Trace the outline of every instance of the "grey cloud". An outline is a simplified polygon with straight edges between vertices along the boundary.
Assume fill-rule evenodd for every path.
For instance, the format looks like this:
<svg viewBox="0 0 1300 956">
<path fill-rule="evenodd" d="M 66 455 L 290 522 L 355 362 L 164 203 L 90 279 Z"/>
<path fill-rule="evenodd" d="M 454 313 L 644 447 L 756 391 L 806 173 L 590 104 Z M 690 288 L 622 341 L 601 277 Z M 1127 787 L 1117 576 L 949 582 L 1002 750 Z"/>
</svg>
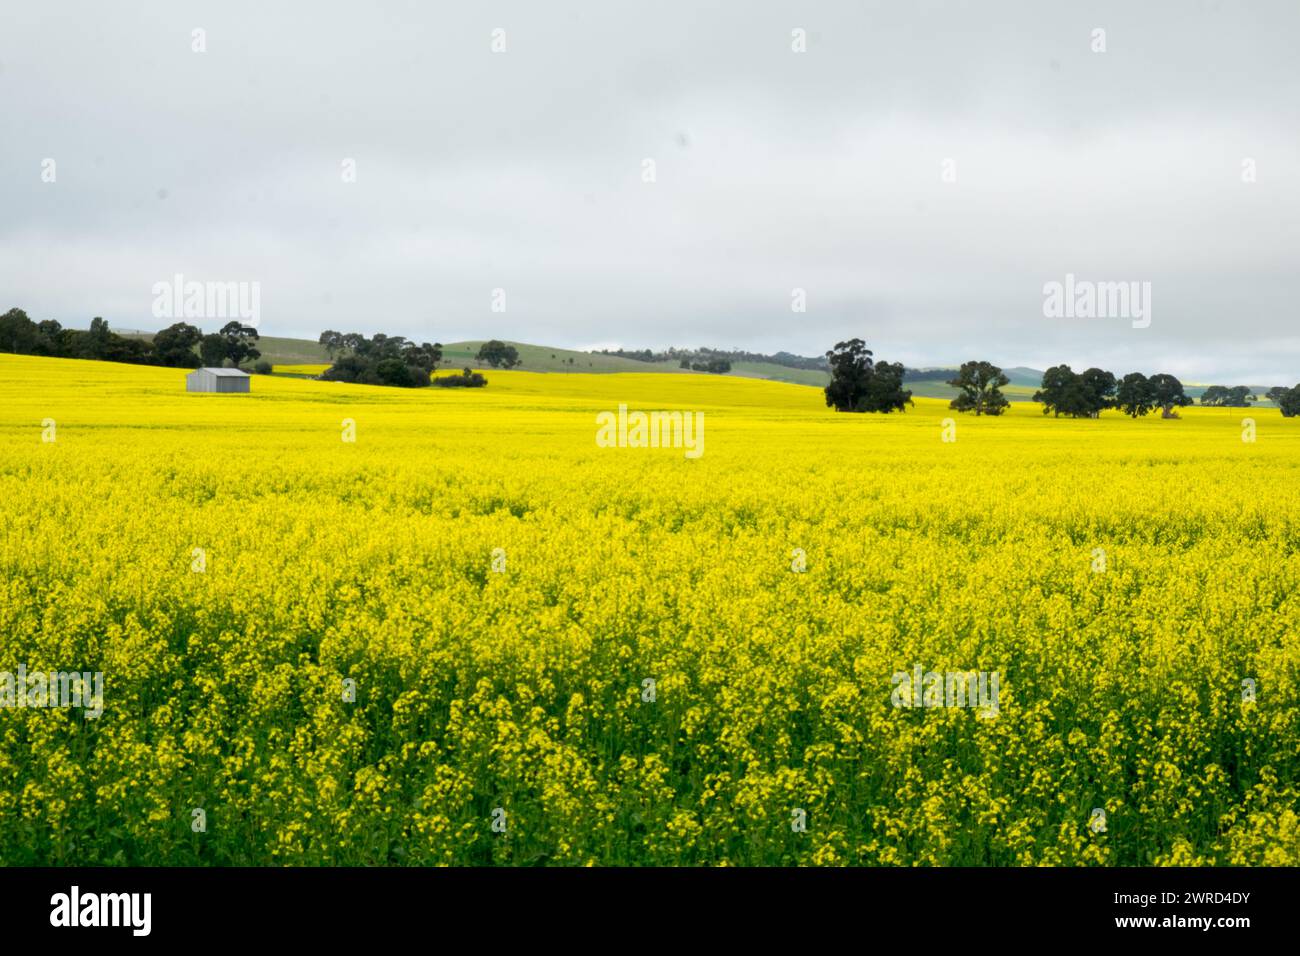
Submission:
<svg viewBox="0 0 1300 956">
<path fill-rule="evenodd" d="M 819 353 L 839 338 L 860 334 L 884 357 L 938 363 L 986 356 L 1007 365 L 1068 362 L 1269 384 L 1300 380 L 1293 307 L 1300 284 L 1292 259 L 1300 239 L 1300 69 L 1293 54 L 1300 10 L 1293 2 L 1207 3 L 637 3 L 339 4 L 183 3 L 26 5 L 8 12 L 0 46 L 0 111 L 6 126 L 0 165 L 0 303 L 77 325 L 100 313 L 119 327 L 151 327 L 151 285 L 170 276 L 262 282 L 264 333 L 312 337 L 327 327 L 453 339 L 494 336 L 565 346 L 602 341 L 654 346 L 702 344 Z M 1151 280 L 1156 304 L 1151 329 L 1134 330 L 1123 320 L 1046 320 L 1041 285 L 1069 272 L 1090 280 Z M 807 289 L 808 314 L 790 314 L 790 290 Z M 790 30 L 808 30 L 808 53 L 790 53 Z M 507 289 L 508 312 L 489 312 L 491 289 Z M 57 184 L 39 181 L 42 158 L 58 161 Z M 488 51 L 494 27 L 506 29 L 508 53 Z M 1089 51 L 1090 31 L 1106 29 L 1107 53 Z M 190 52 L 192 28 L 206 29 L 207 53 Z M 354 157 L 359 181 L 341 183 L 340 163 Z M 1258 182 L 1240 182 L 1244 157 L 1256 160 Z M 656 160 L 657 183 L 641 182 L 642 159 Z M 940 163 L 955 160 L 957 182 L 941 182 Z"/>
</svg>

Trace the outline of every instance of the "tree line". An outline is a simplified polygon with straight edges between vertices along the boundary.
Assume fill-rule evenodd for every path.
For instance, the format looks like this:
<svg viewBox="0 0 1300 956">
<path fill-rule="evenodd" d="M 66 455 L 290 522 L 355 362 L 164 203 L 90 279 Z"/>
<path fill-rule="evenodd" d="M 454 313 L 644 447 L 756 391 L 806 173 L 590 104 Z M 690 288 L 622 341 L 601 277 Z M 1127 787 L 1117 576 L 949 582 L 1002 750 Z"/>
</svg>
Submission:
<svg viewBox="0 0 1300 956">
<path fill-rule="evenodd" d="M 621 357 L 648 363 L 677 361 L 680 368 L 721 374 L 730 371 L 733 362 L 745 362 L 774 364 L 789 368 L 822 370 L 827 368 L 825 357 L 806 357 L 783 351 L 772 354 L 750 352 L 742 350 L 726 350 L 704 347 L 689 349 L 670 348 L 659 351 L 648 349 L 601 349 L 598 354 Z"/>
<path fill-rule="evenodd" d="M 442 343 L 417 343 L 404 337 L 378 333 L 369 338 L 358 332 L 342 333 L 327 329 L 319 335 L 318 343 L 325 348 L 332 364 L 320 377 L 325 380 L 403 387 L 425 387 L 432 384 L 442 387 L 478 387 L 486 385 L 486 378 L 466 367 L 460 375 L 437 377 L 432 376 L 443 362 Z M 497 368 L 511 369 L 522 364 L 517 348 L 498 339 L 482 342 L 475 361 Z"/>
<path fill-rule="evenodd" d="M 824 390 L 827 407 L 846 412 L 880 412 L 905 411 L 906 406 L 914 404 L 911 391 L 902 387 L 907 371 L 902 364 L 874 360 L 874 354 L 860 338 L 838 342 L 826 355 L 832 378 Z M 951 401 L 950 407 L 961 412 L 973 411 L 977 415 L 1000 415 L 1009 404 L 1001 390 L 1009 381 L 1000 368 L 984 361 L 970 361 L 963 364 L 948 384 L 958 389 L 959 395 Z"/>
<path fill-rule="evenodd" d="M 1229 387 L 1213 385 L 1206 388 L 1200 399 L 1200 404 L 1206 406 L 1231 407 L 1247 407 L 1258 399 L 1247 386 L 1237 386 Z M 1279 387 L 1270 391 L 1270 399 L 1273 392 L 1283 392 L 1287 390 Z"/>
<path fill-rule="evenodd" d="M 731 362 L 726 359 L 712 356 L 705 361 L 693 361 L 689 358 L 682 358 L 679 362 L 679 368 L 714 374 L 725 374 L 731 371 Z"/>
<path fill-rule="evenodd" d="M 1265 396 L 1275 402 L 1281 410 L 1283 417 L 1293 417 L 1300 416 L 1300 382 L 1290 389 L 1280 386 L 1271 388 Z"/>
<path fill-rule="evenodd" d="M 219 367 L 227 362 L 236 367 L 247 361 L 256 362 L 254 371 L 270 373 L 271 364 L 255 361 L 262 357 L 257 345 L 259 338 L 257 331 L 236 321 L 228 322 L 220 331 L 205 335 L 198 327 L 184 322 L 178 322 L 156 333 L 151 340 L 125 337 L 113 332 L 103 317 L 93 317 L 88 331 L 64 328 L 55 320 L 33 321 L 23 309 L 13 308 L 0 316 L 0 352 L 184 368 L 207 366 Z"/>
<path fill-rule="evenodd" d="M 428 387 L 431 383 L 431 374 L 443 360 L 441 343 L 417 343 L 402 336 L 390 336 L 380 332 L 371 337 L 356 332 L 344 333 L 327 330 L 317 338 L 331 360 L 331 366 L 319 376 L 321 380 L 409 388 Z"/>
<path fill-rule="evenodd" d="M 1195 403 L 1177 377 L 1163 372 L 1149 376 L 1136 372 L 1117 378 L 1113 373 L 1095 367 L 1077 373 L 1064 364 L 1047 369 L 1032 400 L 1043 405 L 1042 412 L 1056 417 L 1097 418 L 1103 410 L 1116 409 L 1134 418 L 1159 410 L 1164 418 L 1178 418 L 1176 409 Z M 846 412 L 902 412 L 911 401 L 911 391 L 902 387 L 907 372 L 901 363 L 876 362 L 863 340 L 857 338 L 837 343 L 826 355 L 832 378 L 824 390 L 827 406 Z M 986 361 L 967 361 L 945 382 L 960 393 L 948 405 L 953 411 L 998 416 L 1010 406 L 1001 389 L 1010 383 L 1002 369 Z M 1202 405 L 1242 408 L 1255 400 L 1247 386 L 1210 386 L 1202 396 Z M 1278 405 L 1284 418 L 1300 415 L 1300 383 L 1292 388 L 1274 387 L 1265 396 Z"/>
<path fill-rule="evenodd" d="M 1041 387 L 1033 399 L 1044 404 L 1044 414 L 1097 418 L 1102 410 L 1116 409 L 1134 418 L 1159 410 L 1163 418 L 1177 418 L 1176 409 L 1195 404 L 1177 377 L 1163 372 L 1149 376 L 1134 371 L 1118 379 L 1111 373 L 1094 367 L 1076 374 L 1065 364 L 1048 369 L 1044 374 Z M 1200 405 L 1214 407 L 1248 407 L 1257 400 L 1248 386 L 1215 386 L 1206 387 L 1200 401 Z M 1278 406 L 1284 418 L 1300 414 L 1300 383 L 1290 389 L 1279 385 L 1270 389 L 1265 396 Z"/>
<path fill-rule="evenodd" d="M 1034 401 L 1043 403 L 1043 413 L 1078 418 L 1097 418 L 1102 410 L 1114 408 L 1136 419 L 1160 408 L 1163 418 L 1178 417 L 1173 409 L 1193 404 L 1193 399 L 1187 395 L 1181 382 L 1173 375 L 1161 373 L 1150 376 L 1135 372 L 1118 379 L 1113 373 L 1093 367 L 1077 374 L 1067 365 L 1060 365 L 1049 369 L 1044 373 L 1040 390 L 1034 394 Z"/>
</svg>

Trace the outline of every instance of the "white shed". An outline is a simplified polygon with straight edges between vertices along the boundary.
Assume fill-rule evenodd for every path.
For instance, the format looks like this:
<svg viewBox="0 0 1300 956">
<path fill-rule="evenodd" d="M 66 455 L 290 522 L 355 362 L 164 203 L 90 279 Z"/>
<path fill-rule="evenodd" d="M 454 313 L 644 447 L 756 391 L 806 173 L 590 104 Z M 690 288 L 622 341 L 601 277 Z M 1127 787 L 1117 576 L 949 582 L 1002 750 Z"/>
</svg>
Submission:
<svg viewBox="0 0 1300 956">
<path fill-rule="evenodd" d="M 234 368 L 221 368 L 203 367 L 188 373 L 186 377 L 186 387 L 188 392 L 231 393 L 250 393 L 250 376 L 241 370 Z"/>
</svg>

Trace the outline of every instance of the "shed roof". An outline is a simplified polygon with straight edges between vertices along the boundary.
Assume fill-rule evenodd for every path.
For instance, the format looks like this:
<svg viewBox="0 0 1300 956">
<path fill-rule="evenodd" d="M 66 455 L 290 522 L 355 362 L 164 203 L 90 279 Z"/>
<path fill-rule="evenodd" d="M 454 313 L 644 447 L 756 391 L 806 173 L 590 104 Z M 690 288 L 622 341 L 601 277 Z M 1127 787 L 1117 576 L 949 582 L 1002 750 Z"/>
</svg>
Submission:
<svg viewBox="0 0 1300 956">
<path fill-rule="evenodd" d="M 242 370 L 233 368 L 228 368 L 202 367 L 194 371 L 206 372 L 217 376 L 226 377 L 248 377 L 248 374 Z"/>
</svg>

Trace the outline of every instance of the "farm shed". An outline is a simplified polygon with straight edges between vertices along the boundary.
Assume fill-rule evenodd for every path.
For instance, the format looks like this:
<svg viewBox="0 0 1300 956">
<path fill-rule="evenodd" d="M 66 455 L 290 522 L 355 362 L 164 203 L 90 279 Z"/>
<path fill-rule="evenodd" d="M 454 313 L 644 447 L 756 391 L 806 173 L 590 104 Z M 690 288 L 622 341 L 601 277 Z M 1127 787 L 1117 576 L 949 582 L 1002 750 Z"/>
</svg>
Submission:
<svg viewBox="0 0 1300 956">
<path fill-rule="evenodd" d="M 203 367 L 188 373 L 186 377 L 186 387 L 188 392 L 243 393 L 250 393 L 250 376 L 241 370 L 233 368 L 219 368 Z"/>
</svg>

